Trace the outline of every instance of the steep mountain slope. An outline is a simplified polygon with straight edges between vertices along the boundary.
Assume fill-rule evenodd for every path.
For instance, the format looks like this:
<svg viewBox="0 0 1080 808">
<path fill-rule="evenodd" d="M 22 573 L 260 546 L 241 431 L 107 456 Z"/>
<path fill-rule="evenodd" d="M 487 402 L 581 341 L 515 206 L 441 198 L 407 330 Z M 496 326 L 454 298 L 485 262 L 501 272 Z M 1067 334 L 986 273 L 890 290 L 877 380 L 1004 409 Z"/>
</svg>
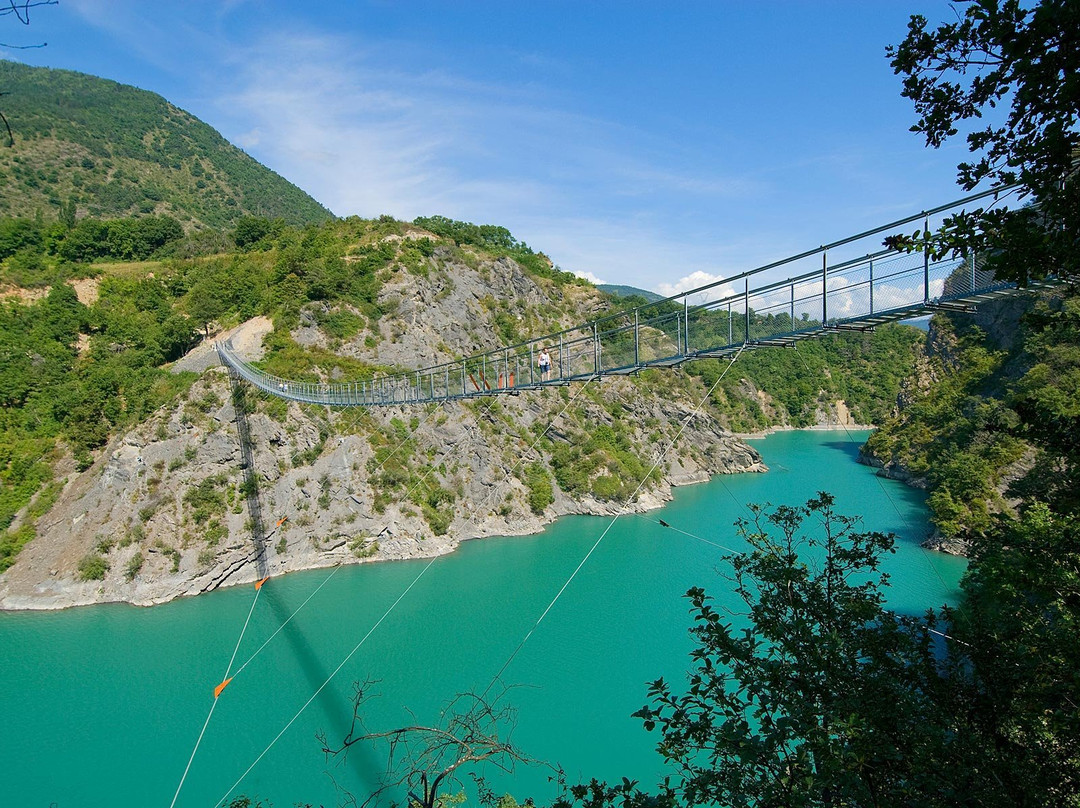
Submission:
<svg viewBox="0 0 1080 808">
<path fill-rule="evenodd" d="M 57 217 L 61 209 L 74 203 L 76 216 L 111 217 L 133 214 L 171 214 L 189 229 L 227 226 L 246 214 L 280 218 L 294 225 L 328 220 L 333 214 L 305 193 L 227 142 L 214 129 L 153 93 L 92 76 L 66 71 L 32 67 L 0 60 L 0 86 L 5 92 L 3 109 L 14 133 L 15 147 L 0 149 L 0 216 Z"/>
<path fill-rule="evenodd" d="M 7 608 L 49 608 L 108 600 L 150 603 L 290 570 L 370 559 L 418 557 L 444 553 L 471 536 L 532 532 L 564 513 L 612 513 L 625 505 L 633 510 L 654 507 L 670 496 L 670 485 L 707 479 L 713 473 L 761 470 L 760 457 L 722 427 L 718 411 L 709 406 L 678 436 L 679 428 L 706 391 L 700 381 L 682 374 L 644 374 L 638 378 L 442 406 L 334 412 L 252 395 L 240 403 L 249 419 L 259 500 L 268 532 L 262 567 L 258 562 L 231 391 L 223 368 L 209 368 L 197 378 L 186 372 L 181 393 L 91 454 L 92 464 L 81 472 L 60 461 L 67 478 L 47 491 L 52 507 L 23 510 L 11 525 L 16 533 L 33 519 L 33 538 L 0 580 L 0 604 Z M 228 305 L 225 283 L 261 294 L 277 272 L 274 326 L 251 357 L 289 378 L 368 378 L 380 368 L 413 366 L 492 346 L 517 327 L 542 331 L 585 319 L 608 301 L 588 284 L 533 275 L 511 258 L 452 243 L 399 222 L 350 220 L 325 226 L 324 241 L 298 260 L 297 243 L 275 246 L 265 253 L 158 265 L 129 292 L 146 300 L 149 290 L 205 283 Z M 99 304 L 116 309 L 120 291 L 102 283 Z M 339 283 L 356 285 L 310 299 Z M 660 449 L 675 442 L 654 471 Z"/>
</svg>

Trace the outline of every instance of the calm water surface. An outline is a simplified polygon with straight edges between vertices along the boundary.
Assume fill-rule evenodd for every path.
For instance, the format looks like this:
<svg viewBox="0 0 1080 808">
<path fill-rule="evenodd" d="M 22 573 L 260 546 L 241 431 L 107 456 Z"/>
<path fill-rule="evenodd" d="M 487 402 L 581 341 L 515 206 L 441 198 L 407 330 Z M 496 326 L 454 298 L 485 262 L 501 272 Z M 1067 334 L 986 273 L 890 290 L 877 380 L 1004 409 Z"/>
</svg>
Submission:
<svg viewBox="0 0 1080 808">
<path fill-rule="evenodd" d="M 369 730 L 434 720 L 454 693 L 485 688 L 611 520 L 592 517 L 562 519 L 541 535 L 466 543 L 456 554 L 438 559 L 318 695 L 314 695 L 428 562 L 372 564 L 341 569 L 259 654 L 251 656 L 329 575 L 325 569 L 270 580 L 259 599 L 233 668 L 252 659 L 218 700 L 176 806 L 211 806 L 237 792 L 268 799 L 280 808 L 297 802 L 338 805 L 334 781 L 360 794 L 383 765 L 369 750 L 355 748 L 345 764 L 326 763 L 315 737 L 319 730 L 340 739 L 348 730 L 353 681 L 379 679 L 366 719 Z M 645 703 L 645 683 L 662 675 L 679 682 L 689 646 L 685 590 L 702 584 L 722 603 L 736 604 L 724 590 L 722 550 L 657 524 L 657 518 L 708 541 L 739 549 L 732 525 L 748 502 L 798 505 L 821 489 L 834 493 L 842 513 L 863 515 L 865 528 L 893 531 L 900 537 L 897 553 L 887 560 L 893 608 L 912 613 L 951 600 L 964 563 L 917 547 L 928 526 L 922 496 L 855 463 L 857 444 L 867 433 L 788 432 L 755 442 L 772 471 L 728 477 L 681 489 L 664 511 L 620 519 L 506 670 L 519 720 L 513 738 L 530 756 L 561 763 L 572 780 L 629 776 L 650 783 L 661 771 L 654 740 L 630 714 Z M 221 680 L 253 599 L 252 587 L 241 587 L 148 609 L 111 605 L 40 614 L 0 614 L 0 715 L 2 719 L 0 805 L 69 808 L 169 806 L 213 701 L 212 688 Z M 499 790 L 546 801 L 555 794 L 545 769 L 520 769 L 511 777 L 490 773 Z"/>
</svg>

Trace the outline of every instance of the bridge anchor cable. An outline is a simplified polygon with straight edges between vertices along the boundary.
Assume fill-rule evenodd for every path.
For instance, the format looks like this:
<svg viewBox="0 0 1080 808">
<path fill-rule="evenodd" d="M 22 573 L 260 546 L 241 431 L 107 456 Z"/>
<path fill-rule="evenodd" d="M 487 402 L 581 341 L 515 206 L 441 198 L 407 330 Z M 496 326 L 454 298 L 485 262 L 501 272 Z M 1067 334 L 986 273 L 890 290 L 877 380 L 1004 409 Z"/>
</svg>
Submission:
<svg viewBox="0 0 1080 808">
<path fill-rule="evenodd" d="M 723 379 L 739 358 L 744 349 L 740 348 L 731 359 L 727 366 L 696 405 L 692 411 L 682 422 L 674 437 L 658 455 L 631 495 L 627 498 L 619 512 L 615 515 L 543 611 L 539 617 L 485 688 L 478 702 L 482 702 L 488 693 L 513 661 L 595 551 L 620 517 L 626 513 L 627 506 L 634 501 L 655 469 L 662 463 L 668 453 L 675 445 L 689 424 L 700 412 L 702 408 Z"/>
</svg>

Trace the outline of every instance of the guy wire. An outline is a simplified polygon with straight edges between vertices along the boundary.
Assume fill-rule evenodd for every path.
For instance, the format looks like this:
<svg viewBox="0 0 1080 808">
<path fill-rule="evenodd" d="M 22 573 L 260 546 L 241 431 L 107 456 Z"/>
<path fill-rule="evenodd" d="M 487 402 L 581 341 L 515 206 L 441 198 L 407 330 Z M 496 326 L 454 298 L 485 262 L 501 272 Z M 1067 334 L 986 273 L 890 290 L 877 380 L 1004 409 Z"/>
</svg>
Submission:
<svg viewBox="0 0 1080 808">
<path fill-rule="evenodd" d="M 267 746 L 215 805 L 221 805 L 228 797 L 229 793 L 239 785 L 314 700 L 397 606 L 421 578 L 441 556 L 433 556 L 401 594 L 334 670 L 270 742 Z M 551 422 L 552 423 L 564 414 L 592 379 L 589 379 L 567 403 Z M 492 395 L 491 401 L 482 415 L 488 414 L 494 405 L 496 397 Z M 544 437 L 550 426 L 533 443 L 534 447 Z M 475 510 L 471 520 L 475 519 L 480 510 Z M 459 441 L 451 446 L 451 451 L 463 441 Z"/>
</svg>

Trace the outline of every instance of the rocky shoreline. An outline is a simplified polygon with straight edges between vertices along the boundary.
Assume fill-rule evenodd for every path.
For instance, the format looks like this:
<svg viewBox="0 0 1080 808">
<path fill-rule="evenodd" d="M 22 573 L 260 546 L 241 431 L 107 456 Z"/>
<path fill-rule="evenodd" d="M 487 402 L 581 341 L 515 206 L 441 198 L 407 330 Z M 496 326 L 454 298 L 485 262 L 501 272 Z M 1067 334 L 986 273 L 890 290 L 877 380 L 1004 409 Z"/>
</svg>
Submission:
<svg viewBox="0 0 1080 808">
<path fill-rule="evenodd" d="M 671 487 L 706 482 L 717 474 L 767 471 L 761 457 L 747 442 L 794 429 L 837 431 L 874 428 L 853 422 L 844 407 L 822 407 L 818 423 L 809 427 L 778 426 L 755 433 L 731 434 L 709 419 L 698 418 L 661 465 L 663 479 L 627 504 L 587 496 L 571 498 L 554 485 L 554 499 L 541 515 L 530 510 L 518 466 L 505 450 L 496 462 L 498 430 L 477 422 L 476 413 L 459 404 L 415 425 L 414 436 L 449 485 L 456 483 L 463 501 L 478 504 L 455 514 L 445 532 L 437 534 L 408 501 L 374 507 L 379 498 L 370 481 L 377 452 L 347 412 L 324 424 L 293 403 L 282 421 L 258 411 L 249 416 L 256 445 L 255 469 L 261 479 L 266 526 L 261 560 L 252 542 L 249 511 L 241 495 L 243 480 L 235 419 L 224 368 L 204 369 L 215 360 L 199 355 L 194 358 L 203 374 L 182 406 L 160 414 L 111 444 L 87 472 L 72 475 L 35 539 L 0 580 L 0 610 L 53 610 L 110 602 L 149 606 L 291 572 L 352 564 L 435 557 L 453 552 L 463 541 L 489 537 L 537 534 L 558 518 L 571 514 L 605 516 L 658 509 L 672 498 Z M 208 479 L 223 489 L 228 511 L 218 516 L 220 539 L 210 544 L 191 510 L 192 492 L 206 488 Z M 556 390 L 507 399 L 510 421 L 526 427 L 549 416 L 563 403 Z M 627 416 L 637 423 L 680 422 L 689 410 L 689 402 L 639 402 Z M 109 570 L 101 580 L 79 580 L 79 563 L 95 551 L 107 559 Z M 860 451 L 859 462 L 877 468 L 880 475 L 919 487 L 921 480 Z M 383 427 L 410 417 L 409 411 L 393 409 L 363 416 Z M 924 547 L 958 555 L 967 551 L 935 534 L 924 542 Z M 623 401 L 633 400 L 623 380 L 612 380 L 607 388 Z M 295 466 L 296 455 L 316 451 L 319 456 L 309 465 Z M 451 447 L 460 457 L 448 470 L 449 451 L 439 454 L 439 447 Z M 593 403 L 590 416 L 601 420 L 612 417 Z"/>
<path fill-rule="evenodd" d="M 520 463 L 540 460 L 522 438 L 507 441 L 507 424 L 517 424 L 523 437 L 564 405 L 558 390 L 541 391 L 502 402 L 502 424 L 458 403 L 422 420 L 407 410 L 323 415 L 291 405 L 281 421 L 261 410 L 249 415 L 266 530 L 261 561 L 253 543 L 249 510 L 242 495 L 243 480 L 233 407 L 224 368 L 205 371 L 181 407 L 160 413 L 111 444 L 88 471 L 71 474 L 54 507 L 38 525 L 38 535 L 0 580 L 0 610 L 52 610 L 113 601 L 148 606 L 289 572 L 355 563 L 434 557 L 451 552 L 463 541 L 477 538 L 534 534 L 564 514 L 611 515 L 624 511 L 622 504 L 586 496 L 571 498 L 553 485 L 553 500 L 539 515 L 530 509 Z M 717 473 L 765 471 L 760 454 L 707 417 L 698 417 L 661 464 L 662 478 L 625 507 L 629 513 L 657 509 L 670 499 L 672 486 L 705 482 Z M 476 503 L 470 508 L 456 508 L 444 533 L 436 532 L 412 501 L 381 502 L 371 430 L 389 431 L 413 418 L 417 462 L 426 462 L 459 503 Z M 604 385 L 605 394 L 620 398 L 630 424 L 680 423 L 693 406 L 687 401 L 635 397 L 627 380 L 613 380 Z M 100 558 L 107 569 L 100 579 L 79 580 L 87 558 Z M 583 400 L 581 406 L 594 421 L 613 420 L 600 401 Z M 639 452 L 650 440 L 643 427 L 637 427 Z"/>
</svg>

